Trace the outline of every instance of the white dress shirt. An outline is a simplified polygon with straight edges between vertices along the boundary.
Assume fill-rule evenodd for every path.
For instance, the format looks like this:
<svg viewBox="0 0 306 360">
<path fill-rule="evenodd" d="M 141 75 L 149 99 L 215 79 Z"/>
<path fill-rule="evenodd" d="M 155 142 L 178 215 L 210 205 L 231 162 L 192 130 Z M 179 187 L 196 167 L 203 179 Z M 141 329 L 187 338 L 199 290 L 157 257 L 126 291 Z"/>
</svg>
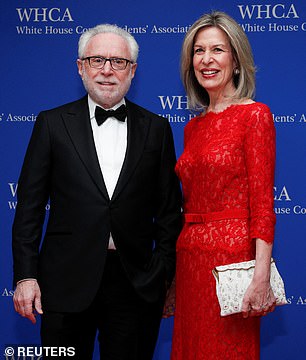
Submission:
<svg viewBox="0 0 306 360">
<path fill-rule="evenodd" d="M 95 118 L 95 109 L 97 105 L 88 95 L 88 101 L 90 118 L 96 150 L 101 170 L 109 197 L 111 199 L 117 183 L 124 160 L 127 146 L 127 121 L 124 122 L 120 121 L 113 117 L 109 118 L 99 126 L 98 125 Z M 115 249 L 115 247 L 112 236 L 110 233 L 109 245 L 109 249 Z M 106 110 L 115 110 L 123 104 L 126 104 L 123 98 L 119 103 L 112 108 Z"/>
</svg>

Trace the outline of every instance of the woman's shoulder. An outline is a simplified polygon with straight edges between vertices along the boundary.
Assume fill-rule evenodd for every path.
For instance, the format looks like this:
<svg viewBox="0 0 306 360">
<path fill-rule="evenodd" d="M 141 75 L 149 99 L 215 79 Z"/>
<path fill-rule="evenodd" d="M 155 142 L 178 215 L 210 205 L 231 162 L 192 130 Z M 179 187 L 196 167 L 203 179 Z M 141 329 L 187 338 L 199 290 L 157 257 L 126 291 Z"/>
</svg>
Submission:
<svg viewBox="0 0 306 360">
<path fill-rule="evenodd" d="M 274 127 L 273 116 L 271 111 L 268 105 L 264 103 L 260 102 L 256 102 L 254 101 L 247 104 L 248 117 L 247 115 L 247 119 L 248 118 L 247 124 L 252 127 L 256 127 L 260 126 L 267 127 Z"/>
<path fill-rule="evenodd" d="M 252 100 L 253 99 L 244 99 L 244 100 L 240 102 L 233 105 L 233 107 L 239 108 L 239 107 L 251 112 L 251 113 L 258 112 L 266 113 L 264 112 L 271 113 L 269 106 L 264 103 Z"/>
<path fill-rule="evenodd" d="M 256 117 L 258 115 L 262 116 L 266 114 L 269 116 L 271 116 L 271 111 L 268 105 L 267 104 L 260 102 L 254 101 L 251 103 L 247 104 L 249 108 L 248 109 L 252 115 Z"/>
<path fill-rule="evenodd" d="M 185 126 L 185 132 L 187 129 L 187 131 L 197 126 L 197 125 L 199 121 L 204 115 L 203 113 L 199 114 L 196 114 L 189 120 Z"/>
<path fill-rule="evenodd" d="M 268 105 L 264 103 L 255 101 L 254 102 L 253 100 L 245 104 L 248 105 L 253 109 L 251 110 L 255 111 L 258 110 L 256 111 L 271 113 L 271 111 Z"/>
</svg>

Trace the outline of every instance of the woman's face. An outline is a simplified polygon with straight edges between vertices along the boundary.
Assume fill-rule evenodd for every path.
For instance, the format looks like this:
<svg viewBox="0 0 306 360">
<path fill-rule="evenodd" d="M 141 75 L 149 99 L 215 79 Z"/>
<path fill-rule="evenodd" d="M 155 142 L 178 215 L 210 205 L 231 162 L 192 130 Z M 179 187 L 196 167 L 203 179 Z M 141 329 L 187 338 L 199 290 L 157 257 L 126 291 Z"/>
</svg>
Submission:
<svg viewBox="0 0 306 360">
<path fill-rule="evenodd" d="M 228 38 L 225 32 L 216 27 L 205 27 L 198 32 L 195 38 L 193 53 L 193 65 L 196 78 L 201 86 L 210 94 L 217 92 L 227 96 L 232 95 L 235 90 L 235 87 L 233 81 L 233 71 L 236 65 Z"/>
</svg>

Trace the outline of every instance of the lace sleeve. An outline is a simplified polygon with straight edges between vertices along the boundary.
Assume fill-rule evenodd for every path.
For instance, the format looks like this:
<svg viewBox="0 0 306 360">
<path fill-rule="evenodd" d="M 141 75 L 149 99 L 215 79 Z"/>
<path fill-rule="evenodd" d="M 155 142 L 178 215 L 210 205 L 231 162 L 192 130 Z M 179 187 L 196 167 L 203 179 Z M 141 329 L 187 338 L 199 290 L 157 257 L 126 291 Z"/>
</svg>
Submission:
<svg viewBox="0 0 306 360">
<path fill-rule="evenodd" d="M 248 123 L 248 127 L 246 135 L 245 144 L 246 163 L 248 179 L 249 193 L 249 201 L 251 221 L 250 226 L 250 234 L 252 238 L 260 238 L 270 243 L 274 241 L 274 227 L 276 219 L 273 207 L 273 191 L 275 163 L 275 129 L 271 113 L 268 107 L 263 104 L 261 104 L 252 112 Z"/>
</svg>

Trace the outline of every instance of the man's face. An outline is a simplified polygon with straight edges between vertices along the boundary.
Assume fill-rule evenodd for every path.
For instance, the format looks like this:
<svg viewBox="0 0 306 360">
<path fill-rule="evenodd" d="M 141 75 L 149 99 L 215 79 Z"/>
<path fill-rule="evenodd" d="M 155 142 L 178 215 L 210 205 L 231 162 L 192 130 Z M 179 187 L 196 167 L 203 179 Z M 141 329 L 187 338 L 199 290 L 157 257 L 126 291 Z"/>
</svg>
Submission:
<svg viewBox="0 0 306 360">
<path fill-rule="evenodd" d="M 84 86 L 90 96 L 96 103 L 105 108 L 111 108 L 120 101 L 125 96 L 129 89 L 136 70 L 137 64 L 128 63 L 126 69 L 122 70 L 113 70 L 109 61 L 107 61 L 102 69 L 91 68 L 89 64 L 88 60 L 77 59 L 78 71 L 83 81 Z M 110 33 L 102 33 L 96 35 L 89 40 L 86 46 L 84 54 L 84 58 L 92 56 L 100 56 L 106 58 L 123 58 L 131 60 L 131 54 L 126 40 L 118 35 Z"/>
</svg>

